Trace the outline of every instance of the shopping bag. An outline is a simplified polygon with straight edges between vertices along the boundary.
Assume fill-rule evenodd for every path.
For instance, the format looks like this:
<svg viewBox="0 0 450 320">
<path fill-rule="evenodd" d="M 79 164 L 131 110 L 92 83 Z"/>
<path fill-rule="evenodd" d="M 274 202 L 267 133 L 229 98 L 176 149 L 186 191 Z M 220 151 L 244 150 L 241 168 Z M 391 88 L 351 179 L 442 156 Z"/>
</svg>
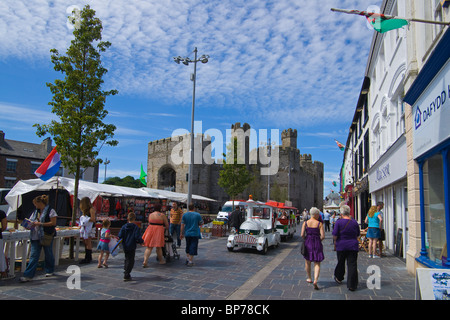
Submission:
<svg viewBox="0 0 450 320">
<path fill-rule="evenodd" d="M 111 239 L 108 245 L 111 256 L 114 257 L 118 255 L 119 251 L 119 246 L 122 241 L 122 239 L 118 240 L 117 238 L 111 238 Z"/>
</svg>

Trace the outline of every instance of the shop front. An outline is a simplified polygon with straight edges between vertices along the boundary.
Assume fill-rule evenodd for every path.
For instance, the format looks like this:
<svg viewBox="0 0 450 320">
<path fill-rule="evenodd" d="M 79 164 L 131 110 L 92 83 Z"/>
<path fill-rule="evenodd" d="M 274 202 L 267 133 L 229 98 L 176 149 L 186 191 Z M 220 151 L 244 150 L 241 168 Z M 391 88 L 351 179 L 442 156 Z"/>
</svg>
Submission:
<svg viewBox="0 0 450 320">
<path fill-rule="evenodd" d="M 412 138 L 413 142 L 412 155 L 415 163 L 418 167 L 418 177 L 420 204 L 420 221 L 417 233 L 420 242 L 415 259 L 420 265 L 432 268 L 450 268 L 448 243 L 450 239 L 450 117 L 450 33 L 447 31 L 404 98 L 404 101 L 412 106 Z"/>
<path fill-rule="evenodd" d="M 408 246 L 408 213 L 407 190 L 407 156 L 406 139 L 404 135 L 397 140 L 369 170 L 369 191 L 371 195 L 372 205 L 376 205 L 380 201 L 384 202 L 383 217 L 383 226 L 386 236 L 385 244 L 393 253 L 401 258 L 406 258 L 406 253 Z"/>
</svg>

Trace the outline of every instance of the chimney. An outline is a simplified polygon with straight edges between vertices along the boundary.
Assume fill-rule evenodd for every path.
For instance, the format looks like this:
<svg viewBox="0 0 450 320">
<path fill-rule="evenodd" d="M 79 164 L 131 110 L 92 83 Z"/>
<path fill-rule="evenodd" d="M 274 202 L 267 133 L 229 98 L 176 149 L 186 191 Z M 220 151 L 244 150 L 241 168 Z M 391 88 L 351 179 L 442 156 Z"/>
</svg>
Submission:
<svg viewBox="0 0 450 320">
<path fill-rule="evenodd" d="M 5 141 L 5 134 L 1 129 L 0 131 L 0 145 L 3 145 Z"/>
<path fill-rule="evenodd" d="M 52 145 L 52 141 L 50 137 L 49 137 L 45 139 L 44 139 L 42 143 L 40 144 L 44 147 L 44 151 L 45 149 L 48 155 L 52 150 L 53 148 Z"/>
</svg>

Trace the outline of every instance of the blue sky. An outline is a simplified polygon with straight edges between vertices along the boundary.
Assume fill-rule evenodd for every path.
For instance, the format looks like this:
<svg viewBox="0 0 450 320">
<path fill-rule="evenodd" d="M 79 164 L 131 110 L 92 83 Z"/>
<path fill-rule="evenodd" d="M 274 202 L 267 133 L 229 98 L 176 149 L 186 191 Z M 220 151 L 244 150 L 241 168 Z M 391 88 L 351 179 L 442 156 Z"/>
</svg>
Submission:
<svg viewBox="0 0 450 320">
<path fill-rule="evenodd" d="M 55 48 L 64 54 L 73 38 L 72 31 L 67 25 L 68 7 L 89 4 L 103 23 L 103 39 L 113 44 L 102 57 L 103 64 L 109 71 L 105 77 L 104 90 L 117 89 L 120 94 L 107 98 L 106 109 L 110 112 L 104 122 L 116 124 L 115 138 L 119 141 L 118 147 L 102 147 L 99 158 L 110 160 L 106 177 L 131 175 L 139 178 L 141 163 L 147 164 L 147 142 L 169 137 L 175 129 L 190 130 L 192 93 L 191 74 L 194 66 L 177 65 L 173 60 L 174 56 L 193 57 L 193 49 L 197 46 L 199 55 L 206 54 L 210 56 L 209 63 L 197 65 L 197 78 L 195 120 L 202 121 L 203 132 L 209 129 L 217 129 L 224 133 L 236 122 L 248 122 L 253 129 L 282 130 L 292 128 L 298 131 L 298 146 L 301 154 L 311 154 L 313 159 L 324 163 L 324 196 L 333 188 L 332 181 L 338 181 L 344 153 L 335 146 L 334 138 L 345 144 L 363 79 L 373 32 L 367 25 L 363 17 L 331 12 L 330 8 L 366 10 L 371 5 L 381 6 L 381 1 L 369 0 L 327 0 L 323 1 L 293 0 L 262 1 L 258 0 L 211 1 L 191 0 L 149 0 L 29 1 L 3 0 L 0 4 L 0 130 L 4 131 L 7 139 L 39 143 L 43 140 L 35 135 L 34 123 L 47 124 L 53 116 L 48 103 L 53 98 L 45 84 L 61 77 L 59 72 L 54 71 L 50 59 L 50 49 Z M 101 164 L 99 182 L 103 181 L 105 166 Z"/>
</svg>

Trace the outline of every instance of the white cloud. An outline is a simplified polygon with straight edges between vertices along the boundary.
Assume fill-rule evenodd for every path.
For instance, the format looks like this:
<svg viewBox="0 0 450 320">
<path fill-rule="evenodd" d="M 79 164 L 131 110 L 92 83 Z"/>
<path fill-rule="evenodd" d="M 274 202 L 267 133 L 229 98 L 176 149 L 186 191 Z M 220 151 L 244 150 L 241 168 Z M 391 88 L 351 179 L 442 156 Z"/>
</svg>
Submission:
<svg viewBox="0 0 450 320">
<path fill-rule="evenodd" d="M 331 7 L 364 9 L 378 1 L 367 0 L 349 1 L 330 0 L 321 2 L 302 0 L 261 1 L 257 0 L 239 1 L 174 0 L 160 1 L 106 1 L 94 0 L 89 3 L 103 23 L 103 39 L 111 42 L 112 46 L 103 56 L 104 63 L 110 72 L 106 75 L 106 86 L 118 89 L 121 94 L 140 94 L 172 104 L 184 103 L 191 98 L 192 88 L 189 78 L 193 68 L 175 64 L 171 57 L 180 55 L 193 57 L 192 50 L 197 45 L 200 54 L 210 54 L 210 63 L 197 65 L 197 105 L 203 108 L 233 108 L 255 112 L 262 119 L 276 119 L 286 126 L 295 126 L 334 121 L 348 122 L 354 110 L 357 95 L 362 82 L 372 33 L 366 29 L 364 18 L 331 12 Z M 64 52 L 73 36 L 66 25 L 67 7 L 78 3 L 71 1 L 8 1 L 0 3 L 0 60 L 16 57 L 24 60 L 39 59 L 49 61 L 51 47 Z"/>
</svg>

